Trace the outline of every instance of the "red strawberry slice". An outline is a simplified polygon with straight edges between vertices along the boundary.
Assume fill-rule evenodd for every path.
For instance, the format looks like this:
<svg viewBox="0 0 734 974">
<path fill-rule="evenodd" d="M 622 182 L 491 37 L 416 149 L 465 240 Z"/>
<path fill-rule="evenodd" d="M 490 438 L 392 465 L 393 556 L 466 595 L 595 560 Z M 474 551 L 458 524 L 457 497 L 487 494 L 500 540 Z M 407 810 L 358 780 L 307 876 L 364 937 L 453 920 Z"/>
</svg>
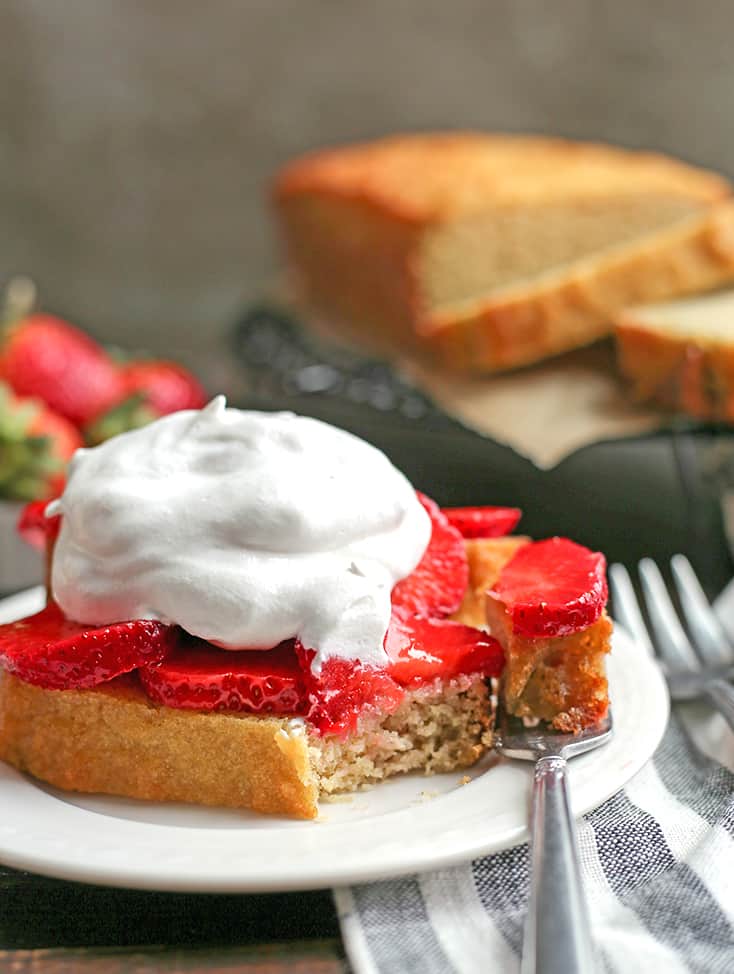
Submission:
<svg viewBox="0 0 734 974">
<path fill-rule="evenodd" d="M 31 546 L 43 550 L 48 540 L 55 540 L 60 530 L 62 516 L 58 515 L 47 517 L 45 512 L 50 501 L 31 501 L 23 507 L 17 525 L 18 534 Z"/>
<path fill-rule="evenodd" d="M 141 669 L 140 678 L 150 698 L 169 707 L 198 710 L 282 714 L 296 715 L 306 713 L 308 701 L 305 679 L 296 654 L 293 639 L 270 650 L 225 651 L 193 637 L 185 636 L 183 645 L 161 662 Z"/>
<path fill-rule="evenodd" d="M 556 537 L 522 546 L 503 569 L 489 596 L 504 604 L 510 615 L 514 632 L 518 635 L 529 638 L 558 637 L 577 632 L 591 625 L 600 617 L 607 600 L 606 563 L 603 555 L 564 538 Z"/>
<path fill-rule="evenodd" d="M 391 661 L 388 671 L 391 677 L 402 686 L 418 686 L 438 678 L 446 680 L 465 674 L 480 674 L 487 677 L 499 677 L 504 665 L 504 653 L 498 641 L 483 631 L 451 621 L 415 618 L 411 620 L 392 619 L 385 641 L 385 649 Z"/>
<path fill-rule="evenodd" d="M 296 650 L 307 678 L 309 689 L 309 702 L 308 719 L 320 733 L 342 735 L 356 729 L 360 715 L 371 710 L 384 714 L 393 713 L 403 700 L 404 692 L 385 669 L 366 667 L 357 661 L 335 657 L 325 660 L 318 675 L 311 674 L 311 663 L 315 654 L 313 650 L 306 649 L 297 643 Z"/>
<path fill-rule="evenodd" d="M 515 528 L 521 517 L 522 513 L 520 509 L 507 507 L 487 506 L 483 507 L 441 508 L 451 525 L 457 529 L 465 539 L 501 537 L 508 534 Z"/>
<path fill-rule="evenodd" d="M 180 629 L 147 619 L 123 622 L 103 627 L 84 626 L 66 619 L 57 605 L 51 602 L 45 609 L 33 616 L 0 626 L 0 665 L 23 680 L 50 689 L 74 689 L 91 687 L 133 670 L 142 665 L 162 659 L 172 649 L 179 637 Z"/>
<path fill-rule="evenodd" d="M 432 535 L 422 559 L 414 571 L 395 585 L 391 594 L 393 613 L 403 619 L 418 615 L 426 617 L 445 617 L 457 609 L 461 602 L 468 583 L 468 566 L 466 552 L 462 536 L 449 522 L 438 506 L 429 498 L 418 492 L 418 498 L 431 518 L 432 526 Z"/>
</svg>

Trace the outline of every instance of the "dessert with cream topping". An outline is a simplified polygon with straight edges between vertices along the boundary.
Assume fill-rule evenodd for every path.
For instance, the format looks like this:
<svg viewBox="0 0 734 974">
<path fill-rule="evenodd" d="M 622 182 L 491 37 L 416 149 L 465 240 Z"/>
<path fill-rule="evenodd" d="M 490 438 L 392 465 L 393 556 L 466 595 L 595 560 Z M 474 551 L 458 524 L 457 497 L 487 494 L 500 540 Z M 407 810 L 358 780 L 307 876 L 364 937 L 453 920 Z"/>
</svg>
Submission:
<svg viewBox="0 0 734 974">
<path fill-rule="evenodd" d="M 65 490 L 40 519 L 29 512 L 24 527 L 51 538 L 50 602 L 41 613 L 0 629 L 0 758 L 58 787 L 156 800 L 192 801 L 314 818 L 319 795 L 353 789 L 403 771 L 441 772 L 469 766 L 491 745 L 492 684 L 515 653 L 512 634 L 514 615 L 491 636 L 486 624 L 493 598 L 510 598 L 520 605 L 535 565 L 532 545 L 508 537 L 520 513 L 504 507 L 443 510 L 413 487 L 379 450 L 343 431 L 306 417 L 228 409 L 220 396 L 204 409 L 179 412 L 74 456 Z M 599 557 L 576 545 L 564 570 L 572 580 L 545 623 L 544 638 L 579 633 L 602 617 L 606 591 L 601 583 L 584 593 L 583 559 Z M 597 684 L 598 707 L 576 707 L 578 727 L 606 702 L 606 682 Z M 528 691 L 515 710 L 530 717 L 534 696 Z M 544 720 L 569 709 L 559 697 L 557 714 L 545 707 Z"/>
</svg>

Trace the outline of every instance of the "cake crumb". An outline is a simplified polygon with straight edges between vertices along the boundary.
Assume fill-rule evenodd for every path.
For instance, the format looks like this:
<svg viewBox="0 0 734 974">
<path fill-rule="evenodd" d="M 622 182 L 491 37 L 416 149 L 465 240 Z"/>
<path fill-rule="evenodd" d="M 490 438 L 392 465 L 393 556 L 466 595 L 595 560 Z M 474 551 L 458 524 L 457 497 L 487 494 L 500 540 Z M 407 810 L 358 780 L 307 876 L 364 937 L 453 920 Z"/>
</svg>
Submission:
<svg viewBox="0 0 734 974">
<path fill-rule="evenodd" d="M 469 783 L 473 780 L 471 776 L 467 775 L 465 775 L 460 779 L 459 784 L 463 786 Z"/>
<path fill-rule="evenodd" d="M 419 800 L 422 802 L 428 801 L 433 799 L 439 797 L 440 792 L 435 790 L 422 790 L 420 793 Z"/>
</svg>

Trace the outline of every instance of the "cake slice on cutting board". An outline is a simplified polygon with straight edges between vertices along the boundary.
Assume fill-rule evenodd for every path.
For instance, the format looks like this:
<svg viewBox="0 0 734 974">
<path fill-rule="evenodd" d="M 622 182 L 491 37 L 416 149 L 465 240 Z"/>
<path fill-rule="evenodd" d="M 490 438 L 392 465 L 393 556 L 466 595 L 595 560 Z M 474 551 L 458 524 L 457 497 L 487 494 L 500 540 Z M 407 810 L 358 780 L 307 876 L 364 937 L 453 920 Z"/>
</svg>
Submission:
<svg viewBox="0 0 734 974">
<path fill-rule="evenodd" d="M 468 133 L 399 136 L 315 153 L 285 165 L 275 180 L 274 202 L 294 277 L 305 301 L 331 323 L 378 345 L 387 341 L 427 353 L 452 368 L 491 371 L 521 366 L 591 342 L 609 333 L 614 313 L 627 306 L 710 289 L 734 277 L 734 206 L 725 204 L 731 188 L 722 177 L 663 156 L 552 138 Z"/>
<path fill-rule="evenodd" d="M 734 290 L 727 289 L 691 298 L 630 309 L 620 315 L 614 323 L 620 369 L 631 382 L 638 399 L 655 401 L 668 408 L 680 410 L 702 419 L 734 421 Z"/>
</svg>

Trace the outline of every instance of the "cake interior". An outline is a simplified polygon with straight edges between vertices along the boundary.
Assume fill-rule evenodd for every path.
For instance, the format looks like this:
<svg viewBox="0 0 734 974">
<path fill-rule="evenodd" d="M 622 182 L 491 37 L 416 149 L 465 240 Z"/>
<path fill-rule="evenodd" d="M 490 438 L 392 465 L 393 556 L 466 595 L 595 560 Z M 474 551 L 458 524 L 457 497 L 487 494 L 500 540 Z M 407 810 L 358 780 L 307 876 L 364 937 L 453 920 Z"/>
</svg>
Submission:
<svg viewBox="0 0 734 974">
<path fill-rule="evenodd" d="M 678 340 L 682 339 L 704 343 L 731 342 L 734 331 L 734 289 L 726 289 L 686 299 L 682 299 L 633 309 L 628 313 L 629 319 L 667 338 Z"/>
<path fill-rule="evenodd" d="M 479 302 L 495 291 L 526 286 L 539 275 L 562 270 L 570 264 L 616 247 L 627 245 L 694 214 L 701 207 L 685 197 L 631 194 L 614 198 L 577 199 L 529 206 L 503 206 L 431 228 L 422 239 L 418 261 L 420 283 L 426 310 L 431 314 L 469 303 Z"/>
<path fill-rule="evenodd" d="M 469 767 L 490 747 L 493 704 L 488 680 L 479 677 L 465 676 L 451 681 L 409 691 L 398 710 L 390 716 L 368 715 L 362 718 L 358 732 L 345 738 L 309 735 L 309 752 L 322 794 L 353 791 L 366 784 L 373 784 L 393 775 L 417 770 L 428 775 Z"/>
</svg>

